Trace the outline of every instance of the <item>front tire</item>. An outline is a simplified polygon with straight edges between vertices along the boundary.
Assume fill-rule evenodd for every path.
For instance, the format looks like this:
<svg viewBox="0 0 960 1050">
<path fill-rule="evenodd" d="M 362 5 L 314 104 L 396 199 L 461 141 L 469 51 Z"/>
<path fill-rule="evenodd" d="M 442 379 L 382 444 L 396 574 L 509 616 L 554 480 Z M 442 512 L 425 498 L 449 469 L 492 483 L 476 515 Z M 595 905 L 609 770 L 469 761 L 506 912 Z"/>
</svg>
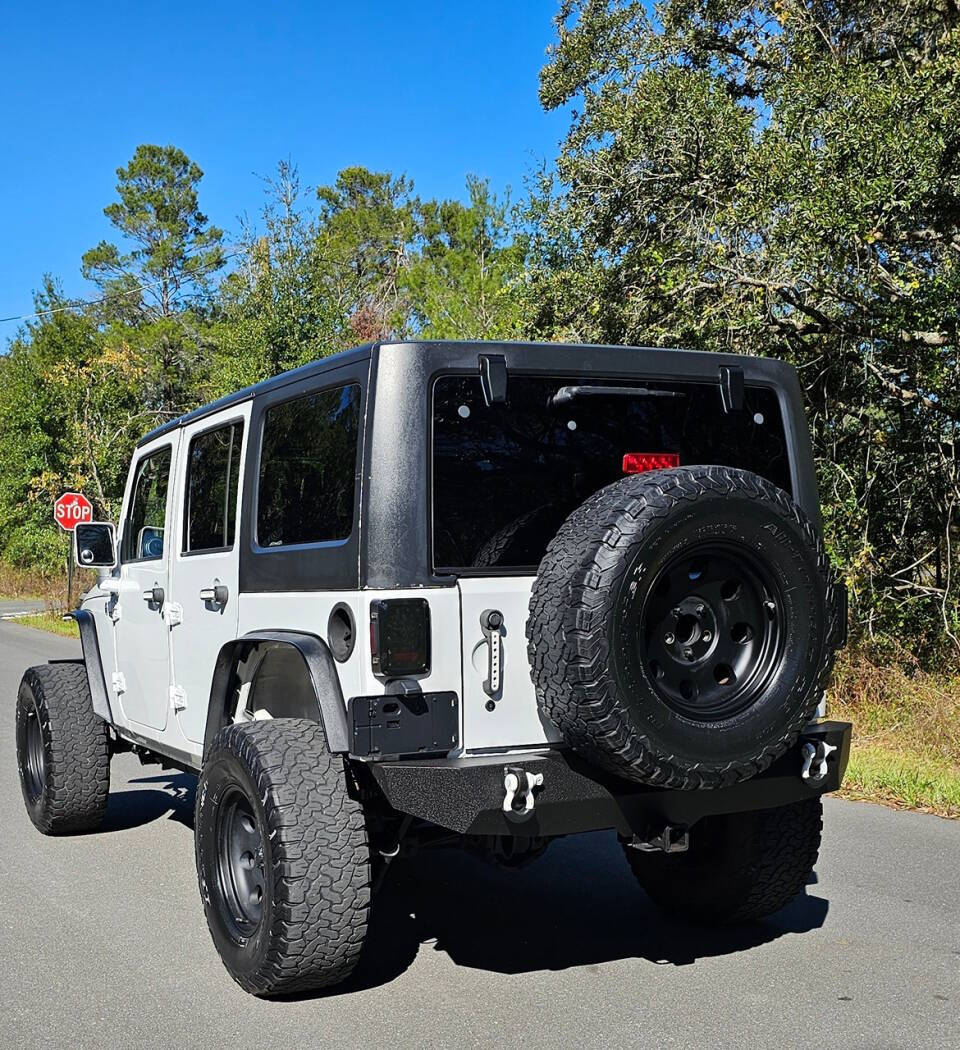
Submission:
<svg viewBox="0 0 960 1050">
<path fill-rule="evenodd" d="M 370 894 L 370 853 L 362 805 L 348 793 L 343 760 L 328 751 L 322 725 L 305 720 L 277 719 L 228 726 L 217 735 L 201 772 L 197 794 L 195 837 L 198 877 L 208 925 L 220 957 L 238 985 L 257 996 L 268 996 L 334 985 L 344 981 L 356 966 L 367 928 Z"/>
<path fill-rule="evenodd" d="M 690 850 L 674 854 L 645 853 L 624 845 L 626 857 L 641 886 L 661 909 L 679 918 L 707 925 L 731 924 L 759 919 L 778 911 L 802 892 L 817 861 L 822 829 L 822 800 L 816 797 L 773 809 L 705 817 L 690 829 Z"/>
<path fill-rule="evenodd" d="M 32 667 L 25 672 L 19 688 L 16 709 L 16 745 L 21 788 L 28 815 L 38 830 L 48 836 L 96 830 L 101 824 L 108 800 L 110 752 L 107 725 L 93 711 L 86 670 L 82 663 L 62 663 Z"/>
</svg>

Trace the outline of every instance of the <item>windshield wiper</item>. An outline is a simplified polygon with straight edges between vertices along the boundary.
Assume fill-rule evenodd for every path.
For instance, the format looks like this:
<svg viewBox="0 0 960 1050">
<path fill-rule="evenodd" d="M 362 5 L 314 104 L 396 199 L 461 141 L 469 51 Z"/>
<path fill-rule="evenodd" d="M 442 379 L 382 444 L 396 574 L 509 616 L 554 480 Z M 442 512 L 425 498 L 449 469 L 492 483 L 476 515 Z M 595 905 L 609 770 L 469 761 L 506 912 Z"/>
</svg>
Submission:
<svg viewBox="0 0 960 1050">
<path fill-rule="evenodd" d="M 656 397 L 678 398 L 688 396 L 684 393 L 673 391 L 657 390 L 641 387 L 628 387 L 584 384 L 561 386 L 548 402 L 552 407 L 567 404 L 577 398 L 581 397 L 604 396 Z"/>
</svg>

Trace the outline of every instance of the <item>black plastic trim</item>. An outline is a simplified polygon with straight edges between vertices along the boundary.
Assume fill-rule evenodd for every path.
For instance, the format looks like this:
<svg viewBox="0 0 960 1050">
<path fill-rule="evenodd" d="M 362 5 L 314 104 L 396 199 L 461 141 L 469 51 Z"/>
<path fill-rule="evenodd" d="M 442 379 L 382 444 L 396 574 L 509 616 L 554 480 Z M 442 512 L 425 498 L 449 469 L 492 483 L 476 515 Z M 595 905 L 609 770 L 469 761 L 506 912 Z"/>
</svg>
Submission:
<svg viewBox="0 0 960 1050">
<path fill-rule="evenodd" d="M 357 624 L 353 610 L 347 602 L 337 602 L 330 611 L 327 623 L 327 644 L 333 656 L 337 663 L 347 663 L 355 648 L 357 639 Z M 331 630 L 335 617 L 341 613 L 345 614 L 348 621 L 350 632 L 350 639 L 338 653 L 331 639 Z"/>
<path fill-rule="evenodd" d="M 459 744 L 459 699 L 455 692 L 413 692 L 352 697 L 348 703 L 349 718 L 352 731 L 351 757 L 365 759 L 407 755 L 446 755 Z"/>
<path fill-rule="evenodd" d="M 163 741 L 154 740 L 126 727 L 121 727 L 117 729 L 117 735 L 124 740 L 135 745 L 144 752 L 152 756 L 162 765 L 168 765 L 190 773 L 199 773 L 200 765 L 189 752 L 174 747 Z"/>
<path fill-rule="evenodd" d="M 171 430 L 253 398 L 243 479 L 239 549 L 240 591 L 293 591 L 452 586 L 456 575 L 432 572 L 430 551 L 432 382 L 440 374 L 477 375 L 479 357 L 501 357 L 508 374 L 583 376 L 585 380 L 632 380 L 697 381 L 718 386 L 719 369 L 740 370 L 747 385 L 773 388 L 778 394 L 788 450 L 794 499 L 819 527 L 820 515 L 810 436 L 796 372 L 792 367 L 775 359 L 645 347 L 475 342 L 414 342 L 368 345 L 326 358 L 240 391 L 160 427 L 140 440 L 140 446 Z M 275 402 L 356 379 L 364 386 L 358 461 L 358 500 L 352 535 L 345 543 L 253 551 L 252 517 L 258 474 L 263 411 Z"/>
<path fill-rule="evenodd" d="M 718 388 L 719 367 L 742 370 L 746 385 L 773 389 L 778 395 L 789 456 L 793 497 L 819 528 L 821 520 L 810 436 L 797 375 L 792 367 L 775 359 L 656 348 L 510 343 L 420 343 L 383 344 L 373 348 L 367 410 L 370 420 L 362 471 L 361 586 L 385 589 L 453 585 L 457 576 L 432 571 L 430 544 L 432 508 L 431 482 L 432 383 L 440 374 L 476 375 L 478 353 L 502 355 L 509 375 L 583 376 L 587 380 L 625 380 L 698 381 Z"/>
<path fill-rule="evenodd" d="M 106 722 L 113 724 L 113 718 L 102 665 L 96 625 L 93 614 L 87 609 L 79 608 L 67 614 L 74 619 L 78 625 L 83 655 L 94 712 Z"/>
<path fill-rule="evenodd" d="M 824 722 L 805 728 L 797 744 L 761 775 L 728 787 L 711 790 L 658 789 L 606 776 L 569 752 L 553 751 L 530 754 L 491 755 L 479 757 L 370 763 L 368 767 L 391 806 L 398 811 L 463 834 L 549 836 L 615 828 L 621 835 L 630 835 L 668 824 L 691 826 L 707 815 L 773 808 L 838 790 L 848 763 L 852 725 L 841 722 Z M 508 819 L 502 810 L 505 765 L 545 777 L 542 786 L 535 791 L 535 807 L 527 820 Z M 803 743 L 821 739 L 839 748 L 829 761 L 826 779 L 816 786 L 801 778 Z"/>
<path fill-rule="evenodd" d="M 224 645 L 218 655 L 213 675 L 205 729 L 203 755 L 207 754 L 216 734 L 227 722 L 226 706 L 233 694 L 235 669 L 238 662 L 246 657 L 256 646 L 269 643 L 289 646 L 297 651 L 303 660 L 311 682 L 317 702 L 316 715 L 324 730 L 331 753 L 347 753 L 350 749 L 350 735 L 348 730 L 346 708 L 336 665 L 327 643 L 316 635 L 279 629 L 251 632 Z"/>
<path fill-rule="evenodd" d="M 507 398 L 507 388 L 508 374 L 504 357 L 496 354 L 479 354 L 479 361 L 482 392 L 488 408 L 492 404 L 505 402 Z"/>
<path fill-rule="evenodd" d="M 729 413 L 742 411 L 744 406 L 745 392 L 745 382 L 743 368 L 723 365 L 719 370 L 722 401 L 724 413 Z"/>
</svg>

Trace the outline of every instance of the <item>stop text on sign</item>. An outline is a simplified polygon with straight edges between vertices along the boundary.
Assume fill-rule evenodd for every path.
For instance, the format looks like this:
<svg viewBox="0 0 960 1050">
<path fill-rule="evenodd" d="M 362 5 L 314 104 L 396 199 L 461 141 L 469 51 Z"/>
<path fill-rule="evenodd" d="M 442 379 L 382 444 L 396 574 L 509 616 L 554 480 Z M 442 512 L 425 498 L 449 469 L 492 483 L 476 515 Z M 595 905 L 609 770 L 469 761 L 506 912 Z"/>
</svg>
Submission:
<svg viewBox="0 0 960 1050">
<path fill-rule="evenodd" d="M 80 493 L 70 492 L 62 495 L 57 499 L 54 505 L 54 517 L 59 526 L 66 531 L 72 531 L 77 524 L 93 521 L 93 507 L 88 498 Z"/>
</svg>

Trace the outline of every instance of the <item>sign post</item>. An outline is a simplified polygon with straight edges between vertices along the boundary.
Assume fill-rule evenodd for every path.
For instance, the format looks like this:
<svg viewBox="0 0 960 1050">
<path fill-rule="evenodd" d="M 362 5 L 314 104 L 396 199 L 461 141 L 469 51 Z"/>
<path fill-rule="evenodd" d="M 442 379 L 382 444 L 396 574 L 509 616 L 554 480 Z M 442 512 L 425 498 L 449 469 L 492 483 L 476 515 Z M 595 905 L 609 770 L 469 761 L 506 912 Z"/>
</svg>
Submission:
<svg viewBox="0 0 960 1050">
<path fill-rule="evenodd" d="M 68 492 L 61 495 L 54 503 L 54 519 L 65 532 L 72 533 L 77 524 L 89 522 L 93 520 L 93 507 L 89 499 L 81 493 Z M 73 541 L 72 535 L 68 553 L 67 568 L 68 589 L 67 600 L 68 609 L 72 608 L 73 577 L 74 563 Z"/>
</svg>

